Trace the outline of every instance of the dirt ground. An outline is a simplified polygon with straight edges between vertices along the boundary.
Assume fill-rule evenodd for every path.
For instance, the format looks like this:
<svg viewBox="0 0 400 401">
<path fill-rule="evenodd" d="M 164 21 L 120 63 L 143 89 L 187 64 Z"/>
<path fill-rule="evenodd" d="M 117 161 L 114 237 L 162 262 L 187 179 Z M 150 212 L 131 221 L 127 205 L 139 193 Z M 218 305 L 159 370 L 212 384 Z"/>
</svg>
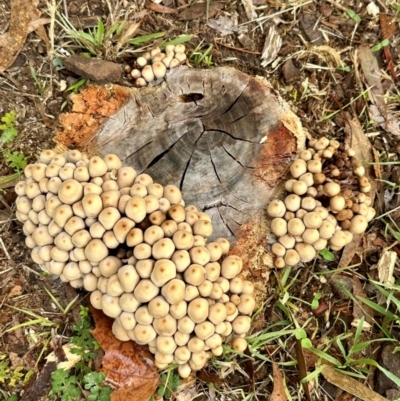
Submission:
<svg viewBox="0 0 400 401">
<path fill-rule="evenodd" d="M 380 0 L 373 3 L 368 0 L 321 1 L 233 0 L 210 1 L 207 16 L 206 3 L 189 0 L 139 1 L 66 1 L 57 3 L 57 10 L 67 16 L 71 24 L 83 30 L 96 25 L 99 18 L 108 27 L 114 22 L 125 19 L 142 23 L 136 37 L 166 30 L 165 39 L 172 39 L 183 34 L 190 34 L 193 38 L 186 44 L 188 56 L 196 49 L 203 53 L 211 46 L 209 67 L 204 61 L 195 67 L 193 57 L 187 63 L 194 68 L 212 68 L 216 66 L 231 66 L 252 76 L 265 77 L 299 117 L 306 132 L 311 136 L 343 139 L 347 120 L 357 116 L 363 131 L 376 151 L 377 161 L 393 163 L 379 166 L 380 179 L 375 202 L 378 217 L 400 206 L 398 194 L 400 145 L 399 138 L 400 102 L 399 77 L 400 53 L 400 9 L 396 0 Z M 50 289 L 61 305 L 67 305 L 76 292 L 45 273 L 30 258 L 21 227 L 15 216 L 15 193 L 11 182 L 1 186 L 0 195 L 0 358 L 4 357 L 13 371 L 18 368 L 21 374 L 13 386 L 0 380 L 0 400 L 6 400 L 12 393 L 20 396 L 45 364 L 44 358 L 51 350 L 45 339 L 52 326 L 30 325 L 6 332 L 10 328 L 32 319 L 20 310 L 28 310 L 59 325 L 59 332 L 67 339 L 76 315 L 63 316 L 45 291 Z M 334 278 L 317 273 L 338 269 L 339 253 L 330 262 L 321 257 L 292 273 L 295 282 L 290 288 L 292 311 L 300 325 L 311 317 L 307 331 L 320 349 L 332 339 L 340 335 L 358 316 L 349 292 L 374 300 L 380 296 L 370 280 L 378 280 L 377 264 L 387 248 L 400 255 L 400 233 L 395 226 L 400 224 L 399 210 L 394 210 L 390 220 L 374 220 L 349 262 L 355 269 L 344 269 Z M 35 161 L 41 150 L 54 147 L 53 137 L 58 128 L 59 114 L 70 109 L 69 92 L 64 89 L 82 78 L 65 69 L 57 70 L 52 63 L 52 55 L 63 58 L 66 50 L 72 55 L 84 51 L 55 24 L 54 47 L 50 50 L 35 32 L 29 33 L 25 43 L 12 65 L 0 74 L 0 116 L 14 109 L 17 115 L 15 125 L 19 134 L 11 144 L 1 144 L 2 148 L 22 152 L 31 162 Z M 244 399 L 253 393 L 261 400 L 270 398 L 277 377 L 270 364 L 259 360 L 243 363 L 238 358 L 236 370 L 225 378 L 225 385 L 215 378 L 218 371 L 211 367 L 200 374 L 194 388 L 205 399 Z M 370 106 L 374 103 L 367 71 L 362 64 L 363 52 L 385 40 L 389 41 L 388 47 L 375 49 L 374 54 L 381 72 L 379 85 L 384 94 L 385 109 L 397 125 L 397 131 L 385 125 L 385 117 L 375 115 Z M 266 292 L 268 300 L 255 323 L 264 328 L 284 319 L 275 304 L 281 298 L 279 274 L 272 271 Z M 350 400 L 357 398 L 321 376 L 318 385 L 311 389 L 311 399 Z M 400 389 L 393 381 L 380 379 L 378 368 L 360 382 L 388 399 L 400 399 Z M 261 353 L 279 362 L 296 361 L 294 338 L 284 339 L 284 345 L 278 341 L 265 346 Z M 386 343 L 374 343 L 372 349 L 364 350 L 360 356 L 378 361 L 395 375 L 399 375 L 399 353 L 390 353 L 382 360 Z M 285 377 L 286 388 L 293 399 L 307 399 L 299 382 L 299 372 L 292 363 L 280 367 Z M 128 51 L 112 52 L 105 45 L 98 54 L 99 58 L 125 65 L 134 63 L 135 55 Z M 0 34 L 8 30 L 10 17 L 10 0 L 0 0 Z M 394 345 L 398 347 L 400 310 L 396 311 L 390 330 Z M 384 337 L 376 324 L 373 329 L 362 334 L 365 341 Z M 0 178 L 15 171 L 0 157 Z M 49 18 L 48 9 L 51 4 L 41 0 L 38 7 L 43 18 Z M 319 308 L 312 311 L 309 306 L 317 293 L 321 293 Z M 307 354 L 302 358 L 309 367 L 315 366 L 315 358 Z M 393 275 L 394 282 L 398 283 L 400 271 L 396 260 Z M 332 348 L 329 352 L 340 359 L 340 349 Z M 131 87 L 133 82 L 124 77 L 120 83 Z M 266 66 L 262 66 L 261 54 L 265 46 Z M 388 29 L 388 20 L 393 31 L 390 37 L 384 36 Z M 345 340 L 345 348 L 351 347 L 351 340 Z M 276 397 L 270 400 L 278 401 L 288 399 Z M 375 14 L 371 3 L 379 9 Z M 393 297 L 400 295 L 394 290 Z"/>
</svg>

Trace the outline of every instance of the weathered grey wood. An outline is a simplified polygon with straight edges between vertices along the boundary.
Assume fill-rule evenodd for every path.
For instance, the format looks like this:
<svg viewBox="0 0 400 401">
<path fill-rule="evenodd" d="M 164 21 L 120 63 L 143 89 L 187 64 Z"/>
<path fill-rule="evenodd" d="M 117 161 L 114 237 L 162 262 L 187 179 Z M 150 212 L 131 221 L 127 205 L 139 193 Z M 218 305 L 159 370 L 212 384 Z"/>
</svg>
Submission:
<svg viewBox="0 0 400 401">
<path fill-rule="evenodd" d="M 86 145 L 101 154 L 116 153 L 121 157 L 125 164 L 133 166 L 139 173 L 146 172 L 162 185 L 175 184 L 182 190 L 186 204 L 192 204 L 212 215 L 214 227 L 213 238 L 224 236 L 232 242 L 236 241 L 241 226 L 257 214 L 262 214 L 276 183 L 286 172 L 290 161 L 296 152 L 298 139 L 302 140 L 301 128 L 296 119 L 271 88 L 262 82 L 231 68 L 218 68 L 210 70 L 199 70 L 180 68 L 171 71 L 161 86 L 144 90 L 135 90 L 127 104 L 109 119 Z"/>
</svg>

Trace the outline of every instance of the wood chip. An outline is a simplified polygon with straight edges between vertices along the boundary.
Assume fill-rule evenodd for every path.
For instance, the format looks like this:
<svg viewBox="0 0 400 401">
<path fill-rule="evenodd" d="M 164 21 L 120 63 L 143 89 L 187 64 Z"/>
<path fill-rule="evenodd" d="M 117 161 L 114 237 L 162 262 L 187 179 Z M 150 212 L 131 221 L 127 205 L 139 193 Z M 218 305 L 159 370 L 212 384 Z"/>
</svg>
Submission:
<svg viewBox="0 0 400 401">
<path fill-rule="evenodd" d="M 274 384 L 273 391 L 270 397 L 270 401 L 287 401 L 286 393 L 285 389 L 285 385 L 284 381 L 283 376 L 277 364 L 276 363 L 272 363 Z"/>
<path fill-rule="evenodd" d="M 159 4 L 154 3 L 151 1 L 146 1 L 145 3 L 145 7 L 149 10 L 160 13 L 167 14 L 176 14 L 177 12 L 176 10 L 169 7 L 163 6 Z"/>
<path fill-rule="evenodd" d="M 271 24 L 270 26 L 264 42 L 264 47 L 261 56 L 261 63 L 262 67 L 265 67 L 271 63 L 275 60 L 281 48 L 282 44 L 282 38 L 277 29 L 276 24 Z"/>
<path fill-rule="evenodd" d="M 379 282 L 385 285 L 392 285 L 395 283 L 395 279 L 393 275 L 396 262 L 397 258 L 397 254 L 396 252 L 384 249 L 381 254 L 380 258 L 377 264 Z"/>
</svg>

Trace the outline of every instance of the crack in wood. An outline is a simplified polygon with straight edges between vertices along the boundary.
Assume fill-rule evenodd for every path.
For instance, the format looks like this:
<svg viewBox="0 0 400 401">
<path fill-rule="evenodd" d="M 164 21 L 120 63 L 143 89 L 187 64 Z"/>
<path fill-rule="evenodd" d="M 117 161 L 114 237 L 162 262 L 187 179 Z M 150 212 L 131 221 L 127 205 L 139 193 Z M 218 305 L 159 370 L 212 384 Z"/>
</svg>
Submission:
<svg viewBox="0 0 400 401">
<path fill-rule="evenodd" d="M 102 154 L 117 153 L 126 165 L 131 165 L 140 173 L 149 173 L 155 181 L 163 185 L 172 184 L 180 187 L 187 205 L 193 204 L 211 215 L 215 231 L 210 239 L 224 236 L 235 243 L 235 234 L 240 226 L 261 213 L 268 201 L 276 182 L 280 180 L 290 162 L 289 155 L 296 150 L 296 137 L 284 127 L 282 120 L 293 120 L 293 115 L 287 113 L 273 90 L 259 81 L 231 68 L 222 67 L 204 71 L 184 68 L 171 70 L 167 75 L 165 83 L 151 91 L 135 90 L 132 101 L 127 103 L 123 111 L 117 113 L 98 134 L 94 142 Z M 260 139 L 267 138 L 261 145 Z"/>
</svg>

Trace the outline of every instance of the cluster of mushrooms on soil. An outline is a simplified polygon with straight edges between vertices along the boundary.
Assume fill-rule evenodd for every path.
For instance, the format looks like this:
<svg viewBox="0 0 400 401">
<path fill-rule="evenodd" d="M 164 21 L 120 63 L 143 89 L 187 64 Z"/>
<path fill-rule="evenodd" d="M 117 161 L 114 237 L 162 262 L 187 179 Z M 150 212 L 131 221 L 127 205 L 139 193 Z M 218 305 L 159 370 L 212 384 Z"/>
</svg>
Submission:
<svg viewBox="0 0 400 401">
<path fill-rule="evenodd" d="M 172 69 L 177 67 L 186 61 L 185 47 L 182 43 L 177 45 L 167 45 L 163 53 L 159 47 L 157 47 L 137 58 L 132 66 L 127 64 L 124 68 L 128 78 L 134 80 L 135 87 L 145 87 L 150 83 L 164 78 L 169 68 Z"/>
<path fill-rule="evenodd" d="M 210 217 L 193 206 L 185 206 L 179 189 L 171 184 L 163 187 L 146 174 L 139 174 L 131 167 L 124 167 L 116 155 L 96 156 L 89 158 L 78 150 L 70 150 L 62 155 L 50 150 L 44 150 L 36 163 L 28 165 L 25 169 L 25 179 L 15 186 L 16 195 L 17 219 L 23 223 L 23 231 L 34 262 L 43 266 L 47 271 L 76 288 L 83 288 L 89 292 L 92 305 L 114 319 L 112 331 L 120 341 L 133 340 L 140 344 L 147 344 L 154 355 L 157 368 L 164 369 L 171 363 L 177 363 L 180 377 L 188 377 L 192 371 L 200 370 L 210 357 L 222 355 L 224 342 L 229 342 L 236 351 L 243 352 L 247 345 L 245 337 L 250 328 L 250 316 L 255 306 L 252 283 L 239 277 L 243 262 L 238 256 L 228 255 L 230 244 L 224 237 L 207 243 L 213 229 Z"/>
<path fill-rule="evenodd" d="M 337 141 L 323 137 L 317 140 L 313 139 L 309 141 L 309 148 L 301 152 L 298 158 L 290 165 L 290 171 L 292 178 L 285 182 L 285 190 L 289 193 L 283 201 L 276 199 L 269 203 L 267 210 L 269 216 L 273 218 L 271 222 L 271 231 L 277 236 L 277 241 L 272 245 L 271 250 L 275 257 L 274 263 L 275 267 L 295 266 L 300 262 L 309 262 L 315 258 L 317 252 L 328 247 L 336 252 L 352 241 L 354 235 L 364 233 L 369 223 L 375 217 L 375 212 L 370 195 L 371 187 L 369 180 L 365 175 L 365 169 L 356 158 L 354 149 L 345 146 Z"/>
</svg>

